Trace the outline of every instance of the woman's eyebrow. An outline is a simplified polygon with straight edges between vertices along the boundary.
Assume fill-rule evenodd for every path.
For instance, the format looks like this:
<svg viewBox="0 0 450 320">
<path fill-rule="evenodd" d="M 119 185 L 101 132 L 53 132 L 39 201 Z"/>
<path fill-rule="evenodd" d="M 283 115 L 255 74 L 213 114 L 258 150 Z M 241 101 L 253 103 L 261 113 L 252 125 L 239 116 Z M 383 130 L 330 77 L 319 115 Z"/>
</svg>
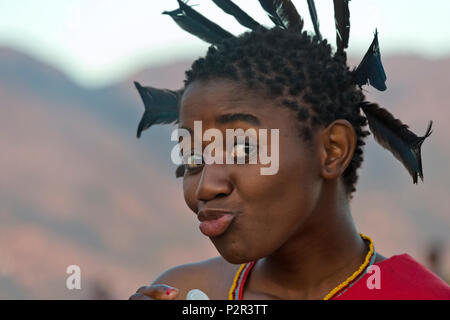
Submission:
<svg viewBox="0 0 450 320">
<path fill-rule="evenodd" d="M 250 114 L 244 113 L 227 113 L 229 114 L 224 114 L 219 116 L 215 119 L 217 123 L 221 124 L 225 124 L 237 121 L 240 121 L 247 122 L 253 125 L 258 126 L 261 124 L 260 120 L 255 116 Z"/>
</svg>

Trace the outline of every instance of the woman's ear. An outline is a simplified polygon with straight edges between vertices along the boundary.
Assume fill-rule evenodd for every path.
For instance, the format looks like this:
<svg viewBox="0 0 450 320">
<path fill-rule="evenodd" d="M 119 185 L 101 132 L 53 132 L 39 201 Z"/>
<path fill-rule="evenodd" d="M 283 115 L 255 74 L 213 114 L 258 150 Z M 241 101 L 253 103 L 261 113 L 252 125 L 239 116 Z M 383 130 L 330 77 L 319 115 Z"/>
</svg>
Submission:
<svg viewBox="0 0 450 320">
<path fill-rule="evenodd" d="M 320 135 L 320 141 L 321 173 L 322 177 L 326 179 L 337 179 L 345 170 L 349 164 L 353 156 L 357 140 L 355 130 L 349 121 L 342 119 L 338 119 L 331 123 L 328 127 L 324 129 Z"/>
</svg>

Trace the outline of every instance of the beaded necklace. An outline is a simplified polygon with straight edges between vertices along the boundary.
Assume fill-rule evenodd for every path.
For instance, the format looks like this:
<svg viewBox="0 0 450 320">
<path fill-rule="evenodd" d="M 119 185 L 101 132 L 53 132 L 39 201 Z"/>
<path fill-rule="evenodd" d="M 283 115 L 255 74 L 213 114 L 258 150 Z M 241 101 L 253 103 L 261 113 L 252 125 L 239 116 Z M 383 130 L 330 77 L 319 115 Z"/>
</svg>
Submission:
<svg viewBox="0 0 450 320">
<path fill-rule="evenodd" d="M 350 276 L 336 287 L 329 292 L 322 300 L 328 300 L 339 296 L 345 292 L 365 275 L 368 269 L 374 262 L 376 254 L 375 248 L 373 242 L 371 238 L 361 233 L 359 233 L 362 239 L 369 242 L 369 250 L 361 266 Z M 229 291 L 229 300 L 242 300 L 244 285 L 250 271 L 256 262 L 255 260 L 251 262 L 242 264 L 238 270 L 233 281 L 233 283 Z"/>
</svg>

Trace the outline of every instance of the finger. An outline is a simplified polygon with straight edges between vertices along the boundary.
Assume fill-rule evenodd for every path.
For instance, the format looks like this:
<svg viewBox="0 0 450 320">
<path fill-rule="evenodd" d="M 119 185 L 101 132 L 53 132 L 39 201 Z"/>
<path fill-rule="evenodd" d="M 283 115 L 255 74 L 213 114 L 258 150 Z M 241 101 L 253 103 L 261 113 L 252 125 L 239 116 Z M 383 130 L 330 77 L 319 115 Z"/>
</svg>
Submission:
<svg viewBox="0 0 450 320">
<path fill-rule="evenodd" d="M 142 286 L 136 290 L 136 293 L 140 293 L 147 288 L 149 287 L 147 286 Z"/>
<path fill-rule="evenodd" d="M 179 291 L 178 289 L 164 284 L 153 284 L 155 285 L 146 286 L 139 288 L 137 292 L 138 293 L 142 294 L 154 299 L 163 300 L 168 300 L 173 299 L 178 295 Z"/>
<path fill-rule="evenodd" d="M 129 300 L 153 300 L 153 299 L 147 296 L 143 295 L 139 293 L 137 293 L 133 294 L 133 295 L 129 297 Z"/>
</svg>

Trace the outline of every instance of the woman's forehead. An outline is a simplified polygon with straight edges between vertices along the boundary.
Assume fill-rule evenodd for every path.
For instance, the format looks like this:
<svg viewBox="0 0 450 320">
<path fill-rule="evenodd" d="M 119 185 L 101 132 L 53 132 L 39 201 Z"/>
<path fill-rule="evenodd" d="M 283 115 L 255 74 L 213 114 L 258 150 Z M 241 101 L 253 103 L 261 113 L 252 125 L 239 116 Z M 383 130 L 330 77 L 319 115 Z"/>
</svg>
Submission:
<svg viewBox="0 0 450 320">
<path fill-rule="evenodd" d="M 241 128 L 245 130 L 252 128 L 257 130 L 264 129 L 278 129 L 280 141 L 290 141 L 285 145 L 297 144 L 300 139 L 299 130 L 301 126 L 298 119 L 296 110 L 280 105 L 275 98 L 269 98 L 263 94 L 259 95 L 244 86 L 234 83 L 219 81 L 211 81 L 207 84 L 198 82 L 188 86 L 184 93 L 181 101 L 179 121 L 178 127 L 186 129 L 195 136 L 196 121 L 201 121 L 200 133 L 203 134 L 203 130 L 215 128 L 223 132 L 227 129 L 234 129 Z"/>
<path fill-rule="evenodd" d="M 209 81 L 196 81 L 188 85 L 186 89 L 184 90 L 180 106 L 180 113 L 194 111 L 198 109 L 198 107 L 221 108 L 228 108 L 226 109 L 242 107 L 258 102 L 258 96 L 242 86 L 235 82 L 224 80 L 211 80 Z"/>
<path fill-rule="evenodd" d="M 218 129 L 242 127 L 244 128 L 279 129 L 282 134 L 288 136 L 295 135 L 296 137 L 299 123 L 296 116 L 296 112 L 288 108 L 278 105 L 276 100 L 272 98 L 270 99 L 246 88 L 242 85 L 225 81 L 209 81 L 209 83 L 192 83 L 185 92 L 181 101 L 180 110 L 179 127 L 183 128 L 194 129 L 194 121 L 202 121 L 204 129 L 213 127 Z"/>
<path fill-rule="evenodd" d="M 195 120 L 203 120 L 215 118 L 221 114 L 238 113 L 246 113 L 253 114 L 259 118 L 263 118 L 274 111 L 276 101 L 272 99 L 268 99 L 254 91 L 235 81 L 219 79 L 218 80 L 196 81 L 190 84 L 184 92 L 181 100 L 179 117 L 180 122 L 191 122 Z"/>
</svg>

